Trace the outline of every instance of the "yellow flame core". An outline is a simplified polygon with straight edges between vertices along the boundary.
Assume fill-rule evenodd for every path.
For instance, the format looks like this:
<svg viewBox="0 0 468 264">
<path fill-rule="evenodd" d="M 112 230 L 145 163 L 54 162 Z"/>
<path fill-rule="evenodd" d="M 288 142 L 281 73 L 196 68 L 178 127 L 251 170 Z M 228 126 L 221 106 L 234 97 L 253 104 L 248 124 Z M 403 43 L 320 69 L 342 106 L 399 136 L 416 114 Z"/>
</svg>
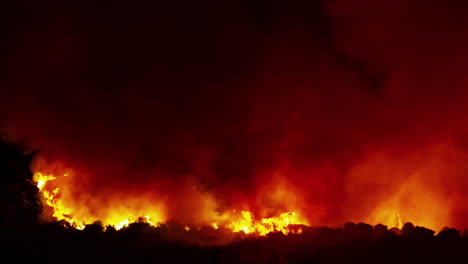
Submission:
<svg viewBox="0 0 468 264">
<path fill-rule="evenodd" d="M 37 172 L 34 176 L 34 180 L 39 188 L 44 203 L 52 208 L 52 216 L 58 220 L 63 220 L 71 224 L 74 228 L 83 229 L 87 224 L 91 224 L 97 221 L 101 221 L 104 226 L 112 226 L 118 230 L 126 227 L 135 222 L 145 222 L 152 226 L 157 226 L 166 219 L 159 214 L 155 214 L 153 209 L 138 210 L 133 208 L 121 207 L 112 208 L 107 216 L 103 220 L 96 217 L 82 212 L 78 214 L 79 209 L 66 201 L 63 196 L 62 189 L 67 190 L 58 182 L 62 177 Z M 277 216 L 262 218 L 255 218 L 253 213 L 247 210 L 239 211 L 234 210 L 220 214 L 213 211 L 210 217 L 211 222 L 206 223 L 216 230 L 220 228 L 230 230 L 233 232 L 241 232 L 248 234 L 264 236 L 272 232 L 281 232 L 284 234 L 301 234 L 303 231 L 301 226 L 309 226 L 308 222 L 298 213 L 293 211 L 282 213 Z M 397 227 L 401 229 L 403 226 L 403 220 L 398 209 L 384 207 L 376 211 L 373 222 L 386 224 L 390 227 Z M 186 224 L 184 228 L 187 232 L 192 229 Z M 69 176 L 69 174 L 65 174 L 62 176 Z"/>
<path fill-rule="evenodd" d="M 61 189 L 50 183 L 58 179 L 57 177 L 37 172 L 34 176 L 34 180 L 36 181 L 44 202 L 54 210 L 52 216 L 58 220 L 64 220 L 77 229 L 82 229 L 87 225 L 99 220 L 105 225 L 112 226 L 118 230 L 128 226 L 133 222 L 144 221 L 152 226 L 156 226 L 160 223 L 161 219 L 157 217 L 152 217 L 151 214 L 138 214 L 132 212 L 129 217 L 128 211 L 122 212 L 117 211 L 106 219 L 95 219 L 92 217 L 82 217 L 79 219 L 73 216 L 74 211 L 72 207 L 67 207 L 61 196 Z M 263 218 L 256 220 L 251 212 L 247 211 L 241 211 L 240 214 L 235 210 L 230 213 L 226 213 L 220 216 L 213 212 L 214 220 L 211 225 L 214 229 L 224 228 L 236 232 L 243 232 L 246 234 L 252 234 L 264 236 L 271 232 L 281 232 L 285 234 L 292 233 L 302 233 L 302 229 L 290 229 L 289 225 L 307 225 L 307 222 L 300 218 L 299 214 L 295 212 L 289 212 L 283 213 L 276 217 Z M 189 226 L 184 226 L 186 231 L 190 230 Z M 62 176 L 69 176 L 67 173 Z"/>
<path fill-rule="evenodd" d="M 47 175 L 40 173 L 36 173 L 33 180 L 37 182 L 37 186 L 42 194 L 42 198 L 47 205 L 53 208 L 53 216 L 59 220 L 65 220 L 78 229 L 83 229 L 85 225 L 76 222 L 71 216 L 71 210 L 63 205 L 63 202 L 59 198 L 59 194 L 60 188 L 56 187 L 51 190 L 46 188 L 48 182 L 58 179 L 52 175 Z M 68 177 L 68 174 L 63 175 Z"/>
<path fill-rule="evenodd" d="M 243 232 L 247 234 L 257 234 L 262 236 L 266 235 L 271 232 L 282 232 L 283 234 L 296 233 L 302 233 L 302 229 L 295 230 L 290 228 L 290 225 L 308 225 L 306 221 L 302 220 L 296 212 L 289 212 L 283 213 L 276 217 L 263 218 L 257 221 L 253 217 L 252 213 L 248 211 L 241 211 L 241 217 L 238 218 L 234 217 L 235 220 L 227 223 L 226 227 L 236 232 Z"/>
<path fill-rule="evenodd" d="M 396 214 L 396 215 L 398 223 L 398 228 L 401 229 L 402 229 L 403 225 L 402 220 L 399 213 Z"/>
<path fill-rule="evenodd" d="M 45 204 L 51 207 L 53 211 L 52 216 L 58 220 L 64 220 L 69 223 L 74 227 L 81 230 L 88 224 L 91 224 L 97 221 L 101 221 L 105 225 L 113 226 L 118 230 L 128 226 L 134 222 L 145 222 L 153 226 L 157 226 L 159 221 L 155 220 L 160 218 L 154 214 L 140 214 L 126 208 L 114 211 L 113 211 L 104 219 L 97 219 L 91 216 L 87 216 L 82 214 L 78 217 L 74 216 L 75 211 L 74 207 L 68 205 L 63 199 L 60 187 L 56 187 L 57 184 L 52 184 L 61 177 L 50 176 L 39 172 L 35 174 L 33 178 L 42 195 L 42 199 Z M 64 178 L 70 174 L 63 174 Z"/>
</svg>

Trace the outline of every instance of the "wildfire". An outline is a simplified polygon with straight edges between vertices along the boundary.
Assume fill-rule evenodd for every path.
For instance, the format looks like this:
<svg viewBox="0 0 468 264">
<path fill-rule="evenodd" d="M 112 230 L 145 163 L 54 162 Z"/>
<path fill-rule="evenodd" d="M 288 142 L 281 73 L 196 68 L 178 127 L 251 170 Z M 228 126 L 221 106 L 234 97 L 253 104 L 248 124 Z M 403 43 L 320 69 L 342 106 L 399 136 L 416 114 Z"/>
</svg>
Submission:
<svg viewBox="0 0 468 264">
<path fill-rule="evenodd" d="M 70 205 L 64 197 L 59 183 L 57 181 L 64 178 L 51 175 L 47 175 L 39 172 L 34 175 L 34 179 L 37 183 L 37 187 L 39 188 L 44 203 L 52 208 L 52 216 L 58 220 L 64 220 L 69 223 L 74 227 L 78 229 L 83 229 L 88 224 L 100 221 L 105 225 L 114 226 L 117 230 L 125 227 L 134 222 L 143 221 L 153 226 L 156 226 L 160 220 L 159 214 L 155 214 L 153 209 L 151 213 L 142 213 L 129 208 L 121 207 L 115 210 L 110 210 L 110 213 L 103 219 L 99 219 L 87 213 L 83 208 L 77 209 Z M 69 177 L 68 173 L 63 175 L 63 177 Z"/>
<path fill-rule="evenodd" d="M 294 212 L 283 213 L 276 217 L 266 218 L 262 218 L 260 222 L 256 222 L 252 220 L 252 213 L 243 210 L 242 215 L 242 220 L 228 225 L 235 231 L 243 231 L 246 233 L 258 233 L 262 236 L 274 231 L 278 231 L 287 234 L 291 231 L 294 233 L 299 233 L 302 231 L 300 229 L 296 231 L 289 229 L 288 227 L 293 224 L 297 225 L 299 224 L 303 225 L 307 225 L 307 222 L 300 220 L 298 215 Z"/>
<path fill-rule="evenodd" d="M 271 232 L 282 232 L 283 234 L 296 233 L 301 233 L 302 231 L 300 228 L 296 229 L 290 228 L 294 225 L 308 225 L 307 221 L 301 218 L 297 212 L 289 212 L 283 213 L 276 217 L 261 218 L 260 220 L 256 220 L 251 212 L 247 211 L 241 211 L 239 215 L 236 210 L 230 214 L 226 214 L 220 217 L 220 223 L 213 223 L 212 225 L 216 230 L 221 222 L 225 228 L 232 230 L 234 232 L 243 232 L 246 234 L 257 234 L 263 236 Z"/>
<path fill-rule="evenodd" d="M 33 176 L 41 193 L 43 201 L 53 209 L 52 216 L 58 220 L 65 220 L 77 229 L 82 229 L 87 225 L 99 220 L 106 226 L 112 226 L 118 230 L 128 226 L 132 222 L 143 221 L 153 226 L 157 226 L 166 219 L 159 215 L 148 212 L 141 212 L 141 210 L 133 210 L 130 208 L 123 208 L 114 210 L 111 216 L 104 219 L 98 219 L 90 215 L 76 214 L 73 206 L 68 206 L 62 195 L 61 189 L 56 181 L 62 177 L 57 177 L 53 175 L 48 175 L 38 172 Z M 213 212 L 213 221 L 211 225 L 214 229 L 223 228 L 236 232 L 243 232 L 246 234 L 251 234 L 264 236 L 271 232 L 281 232 L 285 234 L 294 233 L 301 233 L 303 229 L 297 228 L 290 228 L 294 225 L 308 225 L 307 221 L 301 218 L 297 212 L 289 212 L 281 213 L 279 216 L 255 219 L 253 213 L 249 211 L 239 211 L 234 210 L 230 212 L 221 214 Z M 190 228 L 186 225 L 184 229 L 189 232 Z M 63 177 L 69 177 L 69 174 L 64 174 Z"/>
<path fill-rule="evenodd" d="M 155 201 L 136 197 L 129 199 L 109 199 L 109 201 L 120 201 L 116 204 L 108 203 L 102 210 L 90 209 L 88 204 L 79 203 L 73 200 L 73 196 L 69 192 L 67 186 L 73 182 L 69 173 L 62 174 L 62 176 L 38 172 L 33 176 L 41 195 L 44 203 L 51 208 L 51 216 L 58 220 L 64 220 L 77 229 L 82 229 L 87 225 L 99 221 L 106 226 L 112 226 L 118 230 L 128 226 L 135 222 L 145 222 L 155 227 L 169 220 L 163 207 L 155 205 Z M 248 210 L 230 210 L 220 213 L 215 210 L 215 204 L 209 204 L 207 222 L 202 222 L 198 226 L 205 225 L 217 229 L 226 229 L 235 232 L 242 232 L 246 234 L 264 236 L 271 232 L 281 232 L 285 234 L 297 234 L 302 233 L 302 226 L 308 226 L 309 222 L 298 212 L 293 210 L 266 217 L 261 217 Z M 373 224 L 381 223 L 391 227 L 402 228 L 404 221 L 411 220 L 402 216 L 401 211 L 394 201 L 389 200 L 394 203 L 385 204 L 377 208 L 367 221 Z M 197 228 L 197 225 L 188 224 L 183 228 L 187 231 Z M 88 201 L 92 202 L 92 198 Z M 407 213 L 403 214 L 407 217 Z"/>
<path fill-rule="evenodd" d="M 80 229 L 84 228 L 84 225 L 75 222 L 75 220 L 71 218 L 71 210 L 63 205 L 63 202 L 59 198 L 59 194 L 60 188 L 56 187 L 51 189 L 46 187 L 48 182 L 58 179 L 52 175 L 45 175 L 39 172 L 34 175 L 34 179 L 37 183 L 37 186 L 42 193 L 42 197 L 45 203 L 49 206 L 53 208 L 53 216 L 59 220 L 65 220 L 76 227 L 76 228 Z M 64 177 L 68 176 L 68 174 L 63 174 Z"/>
</svg>

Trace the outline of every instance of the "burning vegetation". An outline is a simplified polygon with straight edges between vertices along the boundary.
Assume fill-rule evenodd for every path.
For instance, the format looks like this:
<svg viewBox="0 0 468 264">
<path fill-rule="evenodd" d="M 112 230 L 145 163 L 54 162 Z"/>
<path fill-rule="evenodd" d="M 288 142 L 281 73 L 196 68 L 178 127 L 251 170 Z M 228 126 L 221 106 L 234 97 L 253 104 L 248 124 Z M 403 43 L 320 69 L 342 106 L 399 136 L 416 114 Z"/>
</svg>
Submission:
<svg viewBox="0 0 468 264">
<path fill-rule="evenodd" d="M 157 227 L 173 219 L 167 214 L 167 205 L 162 204 L 158 205 L 158 201 L 153 198 L 143 195 L 137 196 L 119 195 L 117 200 L 112 200 L 117 196 L 108 196 L 109 202 L 96 208 L 92 206 L 93 200 L 86 202 L 75 200 L 71 194 L 74 173 L 66 173 L 62 175 L 45 174 L 38 172 L 34 174 L 33 179 L 39 189 L 42 201 L 47 206 L 42 215 L 43 220 L 65 221 L 71 227 L 81 230 L 88 225 L 98 222 L 105 226 L 109 226 L 118 230 L 127 227 L 132 223 L 141 222 Z M 281 212 L 274 216 L 262 217 L 255 216 L 251 211 L 232 209 L 221 212 L 216 211 L 216 203 L 211 203 L 212 207 L 205 212 L 198 224 L 190 223 L 184 223 L 182 218 L 176 220 L 185 225 L 184 230 L 199 229 L 204 226 L 209 226 L 215 229 L 220 228 L 234 232 L 241 232 L 248 234 L 264 236 L 270 233 L 280 232 L 286 235 L 290 233 L 301 234 L 304 226 L 310 226 L 308 220 L 299 212 L 295 211 Z M 397 229 L 402 229 L 404 221 L 398 208 L 387 207 L 374 210 L 366 219 L 382 220 L 372 224 L 383 224 Z M 99 199 L 97 196 L 90 199 Z M 195 203 L 200 201 L 192 201 Z"/>
<path fill-rule="evenodd" d="M 2 62 L 4 76 L 0 101 L 0 128 L 10 140 L 25 139 L 30 146 L 41 150 L 32 166 L 44 205 L 43 220 L 60 219 L 80 228 L 97 220 L 120 229 L 142 217 L 154 225 L 173 220 L 192 228 L 215 226 L 264 235 L 270 231 L 284 231 L 289 224 L 338 227 L 349 221 L 400 227 L 407 221 L 436 230 L 449 226 L 461 229 L 468 227 L 467 134 L 468 93 L 466 87 L 466 16 L 462 2 L 458 8 L 441 1 L 387 1 L 376 3 L 360 0 L 354 5 L 345 0 L 299 1 L 284 4 L 277 1 L 227 1 L 214 5 L 211 0 L 186 3 L 183 13 L 178 4 L 142 0 L 141 7 L 121 0 L 108 10 L 82 0 L 76 7 L 48 2 L 31 9 L 20 4 L 6 8 L 14 14 L 5 17 L 8 32 L 5 50 L 11 50 Z"/>
<path fill-rule="evenodd" d="M 73 207 L 73 202 L 67 201 L 61 190 L 64 186 L 58 187 L 60 183 L 55 183 L 57 177 L 50 175 L 45 175 L 39 172 L 33 175 L 42 196 L 43 201 L 51 210 L 51 215 L 55 220 L 67 222 L 71 226 L 78 229 L 84 229 L 86 225 L 94 223 L 98 221 L 107 226 L 111 226 L 118 230 L 129 226 L 129 224 L 142 221 L 154 227 L 164 223 L 167 220 L 162 211 L 151 207 L 151 202 L 136 198 L 137 202 L 133 207 L 125 207 L 121 205 L 125 203 L 125 197 L 121 198 L 118 205 L 109 204 L 112 207 L 99 209 L 99 214 L 93 214 L 86 205 L 80 204 L 80 208 Z M 307 225 L 307 222 L 300 217 L 297 212 L 284 212 L 277 216 L 255 219 L 252 213 L 248 211 L 239 211 L 233 210 L 229 212 L 219 213 L 213 211 L 208 224 L 215 229 L 222 228 L 236 232 L 242 232 L 246 234 L 254 234 L 264 236 L 272 232 L 282 232 L 283 234 L 294 233 L 301 233 L 302 229 L 288 227 L 298 225 Z M 110 215 L 110 217 L 99 218 L 99 215 Z M 185 226 L 186 231 L 192 229 L 188 226 Z M 69 177 L 68 173 L 60 177 Z"/>
<path fill-rule="evenodd" d="M 0 133 L 5 137 L 0 144 L 1 230 L 16 249 L 26 244 L 34 244 L 33 257 L 56 247 L 50 258 L 57 261 L 57 251 L 63 251 L 67 260 L 77 252 L 108 253 L 114 261 L 101 256 L 100 263 L 125 261 L 125 247 L 142 254 L 140 261 L 159 259 L 149 251 L 177 260 L 212 258 L 211 262 L 294 263 L 361 259 L 370 251 L 381 257 L 387 248 L 397 256 L 388 263 L 400 262 L 407 246 L 415 255 L 436 254 L 465 256 L 466 236 L 458 231 L 468 228 L 468 51 L 468 1 L 371 0 L 278 0 L 122 1 L 18 1 L 2 4 L 0 14 L 2 33 L 0 71 Z"/>
</svg>

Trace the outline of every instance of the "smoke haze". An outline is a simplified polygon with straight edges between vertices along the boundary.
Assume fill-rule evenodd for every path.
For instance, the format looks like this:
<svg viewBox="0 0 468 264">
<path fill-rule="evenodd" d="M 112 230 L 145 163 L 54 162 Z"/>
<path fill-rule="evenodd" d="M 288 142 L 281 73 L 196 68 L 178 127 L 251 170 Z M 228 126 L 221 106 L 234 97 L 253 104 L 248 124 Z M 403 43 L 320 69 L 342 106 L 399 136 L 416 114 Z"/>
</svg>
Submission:
<svg viewBox="0 0 468 264">
<path fill-rule="evenodd" d="M 59 166 L 73 170 L 67 197 L 97 215 L 100 207 L 121 202 L 129 207 L 138 205 L 140 200 L 150 201 L 167 218 L 189 223 L 203 223 L 212 210 L 246 209 L 265 217 L 293 210 L 301 212 L 311 224 L 336 226 L 348 221 L 394 224 L 396 213 L 406 221 L 439 229 L 445 226 L 467 228 L 468 148 L 467 40 L 468 32 L 467 5 L 461 1 L 370 1 L 366 0 L 294 1 L 174 1 L 167 3 L 140 1 L 105 1 L 100 3 L 48 1 L 20 1 L 2 6 L 2 88 L 0 104 L 2 130 L 12 138 L 21 138 L 41 150 L 36 162 L 38 170 Z"/>
</svg>

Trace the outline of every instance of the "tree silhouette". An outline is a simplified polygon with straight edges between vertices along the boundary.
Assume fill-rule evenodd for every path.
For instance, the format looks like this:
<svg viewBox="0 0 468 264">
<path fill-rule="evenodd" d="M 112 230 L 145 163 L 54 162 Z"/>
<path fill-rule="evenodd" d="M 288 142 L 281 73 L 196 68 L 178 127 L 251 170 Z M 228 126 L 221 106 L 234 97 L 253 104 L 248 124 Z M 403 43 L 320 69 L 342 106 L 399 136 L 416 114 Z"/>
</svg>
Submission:
<svg viewBox="0 0 468 264">
<path fill-rule="evenodd" d="M 25 223 L 33 223 L 37 222 L 38 216 L 42 209 L 42 205 L 39 198 L 39 191 L 36 185 L 32 180 L 33 175 L 30 168 L 31 159 L 36 155 L 37 151 L 30 151 L 19 143 L 9 142 L 3 138 L 0 138 L 0 224 L 17 225 L 21 225 Z"/>
</svg>

